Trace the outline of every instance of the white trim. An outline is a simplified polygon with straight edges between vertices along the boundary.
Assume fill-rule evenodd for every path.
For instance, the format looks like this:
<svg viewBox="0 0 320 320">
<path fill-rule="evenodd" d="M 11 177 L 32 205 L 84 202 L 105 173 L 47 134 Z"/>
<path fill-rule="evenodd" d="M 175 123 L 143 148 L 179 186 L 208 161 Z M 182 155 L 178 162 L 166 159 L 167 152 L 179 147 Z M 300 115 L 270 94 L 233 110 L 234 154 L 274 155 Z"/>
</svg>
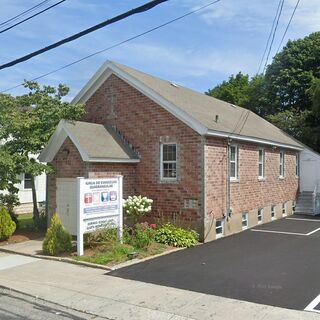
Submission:
<svg viewBox="0 0 320 320">
<path fill-rule="evenodd" d="M 284 150 L 280 150 L 279 153 L 279 179 L 284 179 L 285 177 L 285 154 Z M 281 167 L 281 171 L 280 169 Z"/>
<path fill-rule="evenodd" d="M 173 104 L 135 78 L 122 70 L 110 61 L 106 61 L 98 70 L 72 101 L 71 104 L 81 103 L 85 103 L 94 93 L 108 78 L 112 74 L 114 74 L 123 80 L 131 85 L 136 89 L 155 102 L 161 106 L 180 120 L 186 124 L 202 136 L 207 132 L 207 127 L 203 125 L 197 120 L 192 117 L 184 111 L 178 108 Z"/>
<path fill-rule="evenodd" d="M 285 217 L 287 216 L 287 211 L 288 213 L 287 208 L 287 203 L 285 202 L 286 203 L 282 203 L 282 216 Z"/>
<path fill-rule="evenodd" d="M 271 220 L 275 220 L 276 218 L 276 205 L 271 205 L 271 215 Z M 274 207 L 274 210 L 272 210 L 273 209 Z M 273 217 L 272 215 L 273 212 Z"/>
<path fill-rule="evenodd" d="M 274 146 L 284 148 L 302 151 L 304 147 L 300 147 L 282 143 L 275 142 L 271 140 L 264 139 L 241 135 L 227 133 L 227 132 L 211 130 L 209 129 L 206 134 L 206 135 L 233 139 L 241 141 L 251 142 L 259 144 L 262 144 Z"/>
<path fill-rule="evenodd" d="M 224 219 L 220 219 L 216 220 L 215 226 L 215 230 L 216 232 L 217 230 L 217 222 L 221 222 L 221 228 L 222 232 L 218 234 L 217 235 L 217 231 L 216 234 L 216 239 L 221 238 L 224 236 Z"/>
<path fill-rule="evenodd" d="M 67 128 L 65 120 L 61 120 L 56 130 L 49 140 L 46 146 L 41 153 L 38 158 L 39 161 L 44 162 L 51 162 L 61 147 L 67 137 L 69 137 L 72 142 L 80 153 L 81 157 L 84 162 L 102 162 L 125 163 L 136 163 L 140 162 L 140 159 L 132 159 L 110 158 L 94 158 L 89 156 L 81 146 L 70 130 Z"/>
<path fill-rule="evenodd" d="M 242 230 L 244 230 L 248 229 L 249 225 L 249 218 L 248 220 L 249 214 L 247 213 L 242 213 L 242 217 L 241 215 L 242 219 L 241 218 L 242 226 Z M 246 226 L 243 226 L 243 222 L 246 221 Z M 247 219 L 243 220 L 243 216 L 247 217 L 245 218 Z"/>
<path fill-rule="evenodd" d="M 160 180 L 163 181 L 177 181 L 178 177 L 177 166 L 178 160 L 177 143 L 175 142 L 163 142 L 165 143 L 160 143 Z M 175 163 L 176 165 L 176 176 L 174 177 L 164 177 L 163 174 L 163 163 L 164 165 L 163 158 L 163 146 L 166 145 L 175 145 L 176 149 L 176 160 L 174 161 L 165 161 L 165 163 Z"/>
<path fill-rule="evenodd" d="M 265 173 L 265 165 L 266 161 L 265 156 L 265 148 L 261 147 L 259 148 L 258 149 L 258 178 L 261 182 L 261 180 L 265 179 L 266 174 Z M 262 151 L 262 162 L 260 162 L 260 151 Z M 260 175 L 260 163 L 262 166 L 262 175 Z"/>
<path fill-rule="evenodd" d="M 201 135 L 209 135 L 217 136 L 258 143 L 298 150 L 303 150 L 303 147 L 280 143 L 269 140 L 240 135 L 217 131 L 208 129 L 207 127 L 184 111 L 177 107 L 140 81 L 135 78 L 118 67 L 110 61 L 106 61 L 91 78 L 75 97 L 72 101 L 71 104 L 81 103 L 85 103 L 106 80 L 113 74 L 117 76 L 134 87 L 136 89 L 158 104 Z"/>
<path fill-rule="evenodd" d="M 239 180 L 239 146 L 236 144 L 233 144 L 229 145 L 229 157 L 230 177 L 230 181 L 233 182 L 234 182 Z M 235 175 L 233 178 L 231 175 L 231 163 L 235 163 Z M 235 159 L 233 162 L 231 159 L 231 148 L 235 148 Z"/>
<path fill-rule="evenodd" d="M 258 224 L 262 224 L 263 222 L 264 213 L 264 209 L 262 208 L 258 209 L 257 215 L 258 223 Z M 261 220 L 259 220 L 259 217 L 261 217 Z M 260 214 L 259 216 L 259 212 L 260 210 Z"/>
</svg>

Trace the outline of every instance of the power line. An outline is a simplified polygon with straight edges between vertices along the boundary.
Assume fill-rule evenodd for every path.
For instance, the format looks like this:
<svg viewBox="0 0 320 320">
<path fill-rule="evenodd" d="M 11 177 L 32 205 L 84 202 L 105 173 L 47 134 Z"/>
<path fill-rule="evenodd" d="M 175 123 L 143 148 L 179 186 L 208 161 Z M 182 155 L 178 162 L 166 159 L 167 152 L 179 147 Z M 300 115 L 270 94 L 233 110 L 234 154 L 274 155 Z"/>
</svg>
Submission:
<svg viewBox="0 0 320 320">
<path fill-rule="evenodd" d="M 263 73 L 265 70 L 266 69 L 270 54 L 273 44 L 275 36 L 278 26 L 282 11 L 284 3 L 284 0 L 282 0 L 280 9 L 279 13 L 274 30 L 272 37 L 272 38 L 269 48 L 267 56 L 263 70 Z"/>
<path fill-rule="evenodd" d="M 5 32 L 25 22 L 45 12 L 66 1 L 67 0 L 62 0 L 44 9 L 43 10 L 36 13 L 29 17 L 24 19 L 25 20 L 20 21 L 15 24 L 0 31 L 0 34 Z"/>
<path fill-rule="evenodd" d="M 276 53 L 276 54 L 278 53 L 280 49 L 284 39 L 286 35 L 292 20 L 294 16 L 300 2 L 300 0 L 298 0 L 296 4 L 289 20 L 284 33 L 281 40 L 277 50 Z"/>
<path fill-rule="evenodd" d="M 0 26 L 2 26 L 8 24 L 10 22 L 14 21 L 23 16 L 29 13 L 42 6 L 46 3 L 52 0 L 46 0 L 39 3 L 39 4 L 32 7 L 11 18 L 1 23 L 0 22 Z"/>
<path fill-rule="evenodd" d="M 195 13 L 208 7 L 221 1 L 222 0 L 216 0 L 214 1 L 209 3 L 185 14 L 183 15 L 168 21 L 162 24 L 152 28 L 148 30 L 137 35 L 133 36 L 106 48 L 95 52 L 91 54 L 60 67 L 56 69 L 31 79 L 31 81 L 35 81 L 62 70 L 81 62 L 92 57 L 120 46 L 126 43 L 141 37 L 152 32 L 184 18 Z M 6 89 L 0 92 L 1 93 L 7 92 L 9 91 L 17 88 L 24 85 L 23 83 L 14 86 Z"/>
<path fill-rule="evenodd" d="M 267 51 L 272 34 L 275 26 L 276 21 L 279 11 L 281 3 L 282 0 L 279 0 L 279 1 L 275 16 L 273 20 L 272 27 L 270 31 L 266 45 L 261 59 L 260 62 L 258 70 L 258 74 L 259 74 L 261 67 L 265 57 L 265 55 Z"/>
<path fill-rule="evenodd" d="M 100 23 L 94 26 L 68 37 L 61 40 L 48 46 L 38 50 L 34 52 L 12 61 L 4 64 L 0 66 L 0 70 L 10 67 L 30 59 L 47 51 L 51 50 L 64 44 L 75 40 L 85 35 L 109 25 L 124 19 L 132 15 L 139 13 L 144 12 L 153 8 L 161 3 L 168 1 L 169 0 L 154 0 L 145 4 L 107 20 Z M 64 1 L 66 0 L 61 0 Z"/>
</svg>

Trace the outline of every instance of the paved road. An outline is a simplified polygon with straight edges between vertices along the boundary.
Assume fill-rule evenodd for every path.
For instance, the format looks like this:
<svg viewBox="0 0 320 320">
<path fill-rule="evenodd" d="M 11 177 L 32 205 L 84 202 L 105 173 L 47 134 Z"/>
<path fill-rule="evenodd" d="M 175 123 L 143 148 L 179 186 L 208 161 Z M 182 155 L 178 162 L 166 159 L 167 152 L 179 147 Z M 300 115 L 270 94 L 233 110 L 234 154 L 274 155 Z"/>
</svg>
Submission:
<svg viewBox="0 0 320 320">
<path fill-rule="evenodd" d="M 23 319 L 28 320 L 44 320 L 42 319 L 51 320 L 96 320 L 101 319 L 94 316 L 78 312 L 50 303 L 37 299 L 18 293 L 11 292 L 4 289 L 0 289 L 0 320 L 19 320 Z"/>
<path fill-rule="evenodd" d="M 316 231 L 320 226 L 320 220 L 314 221 L 284 219 L 254 228 L 256 232 L 250 230 L 190 249 L 185 250 L 142 263 L 111 272 L 113 276 L 187 290 L 258 303 L 299 310 L 304 310 L 308 304 L 320 294 L 320 280 L 319 276 L 320 260 L 320 231 Z"/>
</svg>

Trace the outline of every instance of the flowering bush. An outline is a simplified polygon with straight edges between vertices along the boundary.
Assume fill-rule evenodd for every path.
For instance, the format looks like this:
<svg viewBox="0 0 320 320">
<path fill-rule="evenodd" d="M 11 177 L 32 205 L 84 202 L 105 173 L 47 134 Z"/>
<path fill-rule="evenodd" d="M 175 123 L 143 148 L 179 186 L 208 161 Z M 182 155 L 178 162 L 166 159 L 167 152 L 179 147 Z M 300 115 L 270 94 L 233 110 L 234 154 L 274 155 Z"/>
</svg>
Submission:
<svg viewBox="0 0 320 320">
<path fill-rule="evenodd" d="M 146 197 L 142 197 L 141 195 L 137 196 L 129 196 L 128 199 L 124 200 L 123 205 L 125 211 L 128 215 L 133 217 L 136 220 L 140 217 L 145 215 L 150 212 L 151 212 L 153 200 Z"/>
</svg>

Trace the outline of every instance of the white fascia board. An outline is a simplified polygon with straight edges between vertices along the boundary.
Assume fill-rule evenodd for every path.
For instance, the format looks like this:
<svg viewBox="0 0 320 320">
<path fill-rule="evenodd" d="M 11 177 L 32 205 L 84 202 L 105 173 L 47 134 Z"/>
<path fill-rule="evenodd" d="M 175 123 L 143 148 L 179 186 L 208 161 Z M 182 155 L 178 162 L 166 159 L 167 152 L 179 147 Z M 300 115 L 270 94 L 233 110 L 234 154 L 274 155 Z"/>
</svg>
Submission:
<svg viewBox="0 0 320 320">
<path fill-rule="evenodd" d="M 261 144 L 274 146 L 282 148 L 291 149 L 299 151 L 303 150 L 303 148 L 301 147 L 275 142 L 270 140 L 257 138 L 253 137 L 240 135 L 227 133 L 228 132 L 221 132 L 212 130 L 208 130 L 206 135 L 211 136 L 233 139 L 241 141 L 250 142 L 258 144 Z"/>
<path fill-rule="evenodd" d="M 83 161 L 89 161 L 89 157 L 85 151 L 82 148 L 76 139 L 74 138 L 72 133 L 67 129 L 65 125 L 66 121 L 65 120 L 61 120 L 56 130 L 49 140 L 49 141 L 45 149 L 43 150 L 38 158 L 41 162 L 50 162 L 52 161 L 67 137 L 69 137 L 79 152 Z"/>
<path fill-rule="evenodd" d="M 207 128 L 198 121 L 192 117 L 187 113 L 177 107 L 165 99 L 160 95 L 142 83 L 138 80 L 122 70 L 109 61 L 103 64 L 85 86 L 77 95 L 72 101 L 73 104 L 78 103 L 85 103 L 111 74 L 114 74 L 129 84 L 162 107 L 181 121 L 183 122 L 194 130 L 201 135 L 203 135 L 207 132 Z"/>
<path fill-rule="evenodd" d="M 90 162 L 95 162 L 112 163 L 139 163 L 140 161 L 140 159 L 129 159 L 111 158 L 88 158 L 90 159 L 85 161 Z"/>
</svg>

